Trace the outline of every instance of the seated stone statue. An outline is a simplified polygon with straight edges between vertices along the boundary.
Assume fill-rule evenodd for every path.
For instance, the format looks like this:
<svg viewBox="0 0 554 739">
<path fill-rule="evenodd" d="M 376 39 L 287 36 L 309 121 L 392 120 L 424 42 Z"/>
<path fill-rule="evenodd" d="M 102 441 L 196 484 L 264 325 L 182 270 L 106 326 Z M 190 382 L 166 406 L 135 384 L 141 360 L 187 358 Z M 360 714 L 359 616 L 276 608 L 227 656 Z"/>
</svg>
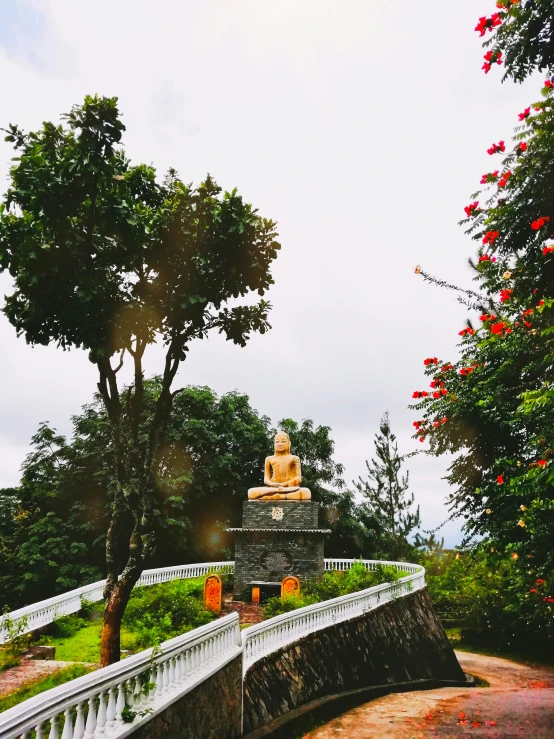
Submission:
<svg viewBox="0 0 554 739">
<path fill-rule="evenodd" d="M 253 488 L 248 491 L 248 499 L 265 501 L 272 500 L 311 500 L 311 493 L 309 489 L 300 487 L 301 479 L 301 469 L 299 457 L 290 454 L 290 439 L 286 433 L 277 433 L 274 440 L 274 455 L 266 458 L 265 463 L 264 487 Z"/>
</svg>

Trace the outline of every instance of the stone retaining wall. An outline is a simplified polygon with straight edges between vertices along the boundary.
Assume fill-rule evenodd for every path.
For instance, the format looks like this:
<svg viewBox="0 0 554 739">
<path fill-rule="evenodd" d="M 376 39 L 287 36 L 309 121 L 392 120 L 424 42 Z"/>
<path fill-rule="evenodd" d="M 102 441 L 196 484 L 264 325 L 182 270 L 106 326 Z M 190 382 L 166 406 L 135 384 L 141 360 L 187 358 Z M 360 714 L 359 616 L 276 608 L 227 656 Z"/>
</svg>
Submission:
<svg viewBox="0 0 554 739">
<path fill-rule="evenodd" d="M 150 721 L 133 732 L 133 739 L 235 739 L 241 736 L 242 672 L 242 655 L 240 655 L 191 691 L 165 708 Z"/>
<path fill-rule="evenodd" d="M 315 632 L 293 644 L 259 660 L 247 671 L 244 682 L 244 733 L 248 733 L 276 718 L 310 701 L 330 694 L 372 685 L 394 684 L 429 678 L 441 680 L 464 680 L 464 675 L 435 612 L 427 591 L 424 589 L 386 604 L 360 617 Z"/>
</svg>

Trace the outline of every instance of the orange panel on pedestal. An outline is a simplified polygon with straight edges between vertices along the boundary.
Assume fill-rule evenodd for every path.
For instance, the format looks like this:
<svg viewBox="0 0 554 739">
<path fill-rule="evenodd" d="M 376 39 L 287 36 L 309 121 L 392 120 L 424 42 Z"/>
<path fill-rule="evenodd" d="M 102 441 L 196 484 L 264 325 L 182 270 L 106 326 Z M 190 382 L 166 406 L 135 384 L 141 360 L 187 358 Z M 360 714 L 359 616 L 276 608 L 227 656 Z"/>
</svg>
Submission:
<svg viewBox="0 0 554 739">
<path fill-rule="evenodd" d="M 222 582 L 220 577 L 216 574 L 211 574 L 206 577 L 204 584 L 204 607 L 208 610 L 220 613 L 222 605 Z"/>
</svg>

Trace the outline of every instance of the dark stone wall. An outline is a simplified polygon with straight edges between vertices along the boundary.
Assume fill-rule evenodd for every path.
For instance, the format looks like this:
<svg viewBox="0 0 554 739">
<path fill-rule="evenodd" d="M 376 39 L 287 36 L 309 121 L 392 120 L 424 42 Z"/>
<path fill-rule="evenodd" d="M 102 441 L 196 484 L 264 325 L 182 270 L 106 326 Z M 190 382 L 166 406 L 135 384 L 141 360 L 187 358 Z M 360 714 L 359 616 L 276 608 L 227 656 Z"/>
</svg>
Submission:
<svg viewBox="0 0 554 739">
<path fill-rule="evenodd" d="M 429 678 L 444 680 L 464 680 L 464 675 L 435 612 L 426 588 L 386 604 L 357 618 L 318 631 L 258 661 L 247 671 L 244 684 L 244 732 L 248 733 L 276 718 L 308 702 L 330 694 L 372 685 L 384 685 Z"/>
<path fill-rule="evenodd" d="M 322 576 L 324 569 L 324 556 L 323 551 L 324 533 L 305 533 L 303 529 L 318 529 L 318 514 L 319 504 L 311 501 L 246 501 L 243 505 L 243 530 L 235 533 L 235 545 L 234 599 L 250 600 L 251 594 L 248 584 L 253 581 L 279 582 L 287 575 L 297 576 L 301 581 L 317 579 Z M 282 510 L 282 518 L 276 519 L 271 516 L 274 509 Z M 270 529 L 270 531 L 255 531 L 251 529 Z"/>
<path fill-rule="evenodd" d="M 234 739 L 241 736 L 242 670 L 242 655 L 240 655 L 196 688 L 178 700 L 133 733 L 133 739 Z"/>
<path fill-rule="evenodd" d="M 313 529 L 318 528 L 318 512 L 319 504 L 311 501 L 288 501 L 246 501 L 243 505 L 243 518 L 242 525 L 246 528 L 306 529 Z M 283 517 L 278 520 L 272 518 L 272 512 L 275 507 L 283 511 Z"/>
<path fill-rule="evenodd" d="M 286 532 L 245 532 L 236 534 L 235 551 L 234 599 L 250 600 L 251 595 L 248 583 L 253 581 L 280 582 L 287 574 L 298 577 L 302 586 L 303 581 L 316 579 L 322 576 L 324 571 L 324 535 L 290 531 Z M 279 553 L 285 555 L 280 562 Z"/>
</svg>

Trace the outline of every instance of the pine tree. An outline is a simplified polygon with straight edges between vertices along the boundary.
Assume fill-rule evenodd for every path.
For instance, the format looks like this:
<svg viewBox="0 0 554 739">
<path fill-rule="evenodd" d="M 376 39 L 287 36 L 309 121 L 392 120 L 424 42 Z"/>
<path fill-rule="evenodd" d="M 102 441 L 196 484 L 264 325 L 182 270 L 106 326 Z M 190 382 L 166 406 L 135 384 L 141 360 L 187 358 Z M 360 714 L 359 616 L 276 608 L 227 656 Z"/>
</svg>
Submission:
<svg viewBox="0 0 554 739">
<path fill-rule="evenodd" d="M 364 480 L 360 477 L 358 483 L 354 482 L 355 487 L 363 496 L 380 521 L 382 528 L 384 553 L 394 560 L 408 553 L 411 548 L 406 537 L 420 525 L 420 510 L 418 505 L 415 513 L 410 510 L 414 503 L 414 494 L 407 493 L 409 486 L 409 473 L 401 475 L 401 469 L 403 458 L 399 455 L 396 437 L 391 430 L 388 411 L 385 413 L 380 422 L 380 431 L 375 437 L 376 459 L 372 459 L 370 464 L 366 459 L 368 480 Z"/>
</svg>

